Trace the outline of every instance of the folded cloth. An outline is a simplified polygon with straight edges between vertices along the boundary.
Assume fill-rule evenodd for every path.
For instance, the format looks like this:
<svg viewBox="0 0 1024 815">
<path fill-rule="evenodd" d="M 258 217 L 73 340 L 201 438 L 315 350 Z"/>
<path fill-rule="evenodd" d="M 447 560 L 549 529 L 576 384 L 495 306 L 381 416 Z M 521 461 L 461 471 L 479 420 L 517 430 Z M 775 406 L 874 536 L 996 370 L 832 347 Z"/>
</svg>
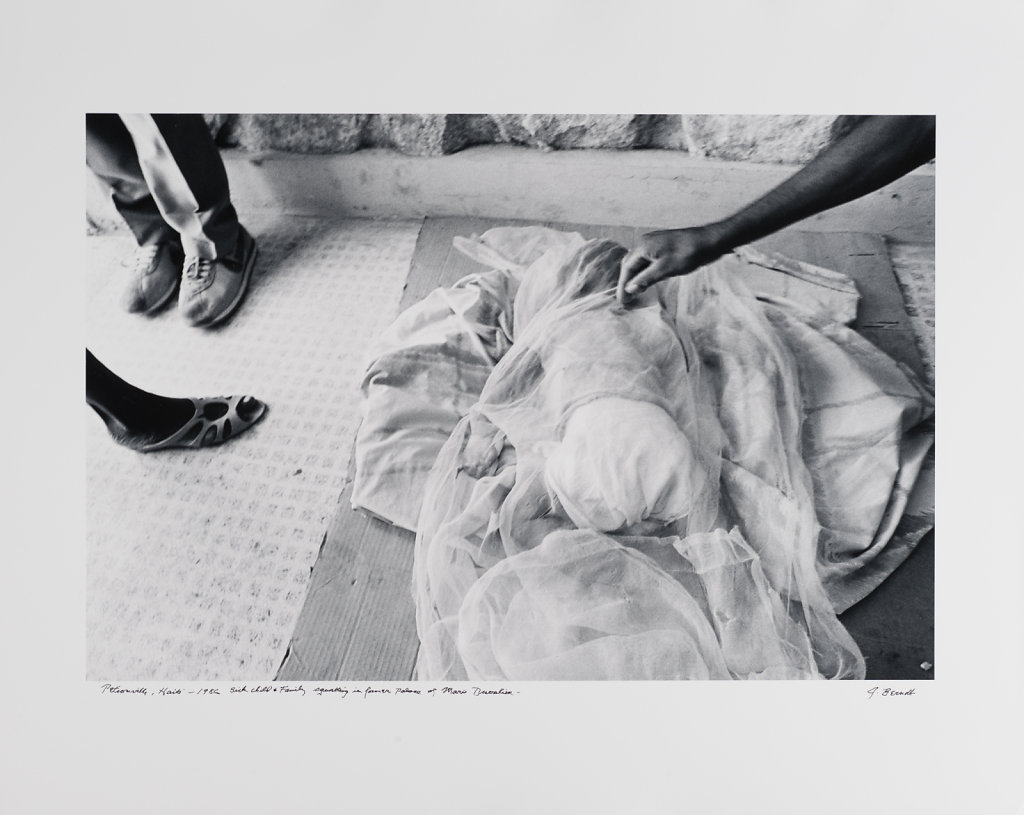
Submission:
<svg viewBox="0 0 1024 815">
<path fill-rule="evenodd" d="M 373 346 L 362 383 L 362 419 L 354 449 L 355 471 L 351 504 L 403 528 L 414 531 L 427 475 L 437 454 L 457 422 L 475 402 L 494 366 L 510 345 L 510 330 L 503 321 L 510 316 L 518 278 L 505 271 L 492 271 L 466 277 L 448 289 L 438 289 L 401 314 Z"/>
</svg>

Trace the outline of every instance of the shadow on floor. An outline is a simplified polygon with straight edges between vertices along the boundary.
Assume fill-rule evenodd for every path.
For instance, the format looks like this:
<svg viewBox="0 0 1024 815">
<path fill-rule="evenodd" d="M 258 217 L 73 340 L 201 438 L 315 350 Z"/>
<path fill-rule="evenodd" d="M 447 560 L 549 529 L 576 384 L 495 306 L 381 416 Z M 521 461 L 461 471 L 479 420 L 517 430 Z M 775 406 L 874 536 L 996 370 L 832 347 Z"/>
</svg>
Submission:
<svg viewBox="0 0 1024 815">
<path fill-rule="evenodd" d="M 862 650 L 866 663 L 868 680 L 918 680 L 934 678 L 934 667 L 922 668 L 923 664 L 934 665 L 934 532 L 929 532 L 900 567 L 865 599 L 842 614 L 840 619 Z"/>
</svg>

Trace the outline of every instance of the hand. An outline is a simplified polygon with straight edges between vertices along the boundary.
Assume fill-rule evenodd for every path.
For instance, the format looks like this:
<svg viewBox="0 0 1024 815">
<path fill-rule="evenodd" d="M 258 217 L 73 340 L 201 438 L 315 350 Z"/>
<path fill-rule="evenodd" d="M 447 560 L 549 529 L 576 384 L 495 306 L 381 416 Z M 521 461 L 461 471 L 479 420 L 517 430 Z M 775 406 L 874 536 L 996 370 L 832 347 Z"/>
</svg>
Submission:
<svg viewBox="0 0 1024 815">
<path fill-rule="evenodd" d="M 621 265 L 617 293 L 619 303 L 624 305 L 655 283 L 668 277 L 687 274 L 714 260 L 722 254 L 716 247 L 708 226 L 657 231 L 644 234 L 641 238 L 638 246 L 625 257 Z"/>
</svg>

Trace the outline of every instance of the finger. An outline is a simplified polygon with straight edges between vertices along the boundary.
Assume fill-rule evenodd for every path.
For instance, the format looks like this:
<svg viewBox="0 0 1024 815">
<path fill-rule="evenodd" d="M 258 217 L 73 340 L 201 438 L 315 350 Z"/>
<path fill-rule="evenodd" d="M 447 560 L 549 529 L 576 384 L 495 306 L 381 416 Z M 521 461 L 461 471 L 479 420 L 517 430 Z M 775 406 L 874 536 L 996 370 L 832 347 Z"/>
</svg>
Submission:
<svg viewBox="0 0 1024 815">
<path fill-rule="evenodd" d="M 618 301 L 621 305 L 625 305 L 630 298 L 630 294 L 625 290 L 630 280 L 650 265 L 651 260 L 643 255 L 637 250 L 635 250 L 626 256 L 621 264 L 616 295 Z"/>
<path fill-rule="evenodd" d="M 624 290 L 625 295 L 631 298 L 639 295 L 648 288 L 668 275 L 668 265 L 665 259 L 659 259 L 651 263 L 625 285 Z"/>
</svg>

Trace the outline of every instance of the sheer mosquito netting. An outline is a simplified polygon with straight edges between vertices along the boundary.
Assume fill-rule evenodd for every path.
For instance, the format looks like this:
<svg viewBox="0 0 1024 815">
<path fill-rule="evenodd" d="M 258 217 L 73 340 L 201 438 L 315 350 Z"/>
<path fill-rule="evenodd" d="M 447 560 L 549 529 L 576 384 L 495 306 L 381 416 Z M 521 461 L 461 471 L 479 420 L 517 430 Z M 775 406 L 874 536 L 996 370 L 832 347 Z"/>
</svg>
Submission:
<svg viewBox="0 0 1024 815">
<path fill-rule="evenodd" d="M 374 467 L 374 453 L 356 452 L 364 471 L 405 472 L 402 491 L 418 490 L 413 590 L 421 648 L 417 672 L 421 679 L 527 680 L 544 679 L 779 679 L 864 677 L 863 657 L 835 613 L 854 598 L 857 570 L 884 546 L 928 445 L 911 432 L 930 411 L 930 401 L 908 372 L 834 320 L 791 302 L 757 298 L 722 264 L 661 284 L 628 309 L 617 305 L 614 291 L 624 247 L 538 229 L 497 231 L 460 247 L 496 268 L 443 294 L 449 325 L 430 342 L 392 343 L 371 367 L 365 385 L 388 420 L 367 424 L 367 450 L 398 451 L 396 414 L 429 429 L 426 455 L 391 456 L 411 466 Z M 828 417 L 835 388 L 848 390 L 858 380 L 881 413 L 867 422 L 850 409 Z M 420 388 L 397 388 L 388 369 L 413 346 Z M 419 309 L 411 334 L 444 321 L 424 319 Z M 363 494 L 389 478 L 364 475 Z"/>
</svg>

